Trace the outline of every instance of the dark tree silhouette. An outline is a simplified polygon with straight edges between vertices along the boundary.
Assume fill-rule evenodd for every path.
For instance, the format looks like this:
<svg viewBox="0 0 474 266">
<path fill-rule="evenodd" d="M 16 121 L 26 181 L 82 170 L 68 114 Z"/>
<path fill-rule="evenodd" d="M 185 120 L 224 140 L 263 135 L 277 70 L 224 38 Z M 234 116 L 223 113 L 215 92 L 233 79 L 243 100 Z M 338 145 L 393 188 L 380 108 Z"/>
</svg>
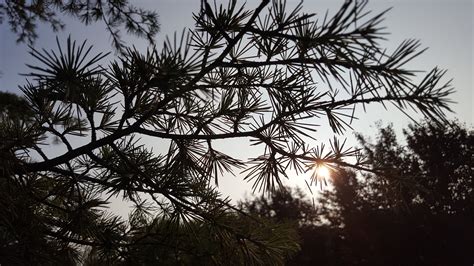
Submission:
<svg viewBox="0 0 474 266">
<path fill-rule="evenodd" d="M 126 48 L 126 44 L 122 40 L 119 30 L 124 29 L 129 33 L 145 38 L 152 44 L 154 43 L 154 37 L 159 29 L 158 16 L 156 12 L 135 7 L 131 5 L 125 0 L 109 0 L 105 1 L 93 0 L 48 1 L 40 0 L 19 1 L 15 0 L 7 0 L 3 3 L 0 3 L 0 24 L 7 21 L 12 31 L 18 35 L 18 42 L 28 42 L 32 45 L 37 36 L 36 30 L 38 22 L 49 24 L 54 31 L 58 31 L 64 28 L 65 24 L 59 18 L 61 15 L 76 18 L 86 25 L 102 21 L 111 37 L 114 48 L 118 51 L 122 51 Z"/>
<path fill-rule="evenodd" d="M 340 265 L 344 262 L 340 248 L 340 242 L 339 229 L 328 225 L 325 220 L 325 210 L 318 208 L 319 204 L 315 204 L 299 189 L 292 189 L 289 187 L 283 187 L 273 193 L 239 202 L 239 207 L 250 214 L 276 222 L 289 224 L 296 230 L 299 236 L 299 242 L 301 246 L 301 250 L 293 256 L 287 258 L 285 265 Z"/>
<path fill-rule="evenodd" d="M 380 175 L 366 175 L 364 186 L 372 191 L 374 195 L 379 194 L 386 196 L 386 198 L 374 198 L 373 200 L 381 203 L 386 206 L 403 209 L 415 206 L 427 208 L 433 213 L 444 214 L 473 213 L 474 193 L 471 189 L 474 185 L 472 167 L 474 163 L 474 159 L 472 155 L 474 151 L 474 139 L 473 132 L 458 122 L 451 122 L 441 125 L 431 122 L 425 122 L 419 125 L 411 125 L 405 132 L 407 146 L 401 146 L 397 141 L 392 127 L 380 128 L 380 134 L 375 144 L 371 144 L 362 136 L 358 136 L 363 145 L 368 158 L 376 168 L 380 170 Z"/>
<path fill-rule="evenodd" d="M 217 178 L 241 168 L 257 190 L 272 191 L 280 184 L 289 167 L 300 172 L 321 164 L 373 171 L 357 152 L 335 138 L 329 151 L 322 146 L 309 148 L 304 137 L 314 137 L 316 118 L 327 118 L 328 124 L 336 133 L 342 133 L 350 126 L 356 106 L 374 103 L 393 103 L 398 109 L 413 108 L 428 117 L 443 121 L 451 88 L 448 83 L 440 83 L 445 71 L 433 68 L 418 85 L 412 79 L 415 72 L 404 68 L 405 64 L 419 54 L 417 41 L 405 41 L 392 53 L 388 53 L 379 43 L 384 36 L 380 24 L 385 12 L 371 16 L 365 9 L 366 1 L 347 1 L 334 16 L 316 20 L 313 15 L 301 12 L 301 5 L 286 13 L 284 2 L 265 0 L 252 11 L 232 0 L 227 7 L 213 7 L 204 1 L 200 12 L 195 15 L 196 29 L 173 40 L 167 39 L 162 50 L 152 49 L 143 54 L 130 48 L 108 67 L 99 64 L 105 55 L 101 53 L 94 55 L 86 43 L 78 44 L 70 40 L 56 51 L 42 51 L 32 48 L 31 54 L 40 64 L 31 66 L 30 80 L 22 89 L 31 117 L 21 118 L 2 111 L 0 121 L 2 190 L 12 193 L 3 204 L 19 203 L 18 207 L 7 208 L 2 225 L 5 239 L 3 248 L 24 249 L 33 257 L 42 250 L 32 248 L 24 237 L 28 230 L 36 230 L 33 236 L 51 246 L 60 245 L 65 254 L 75 254 L 84 249 L 91 264 L 134 264 L 137 260 L 150 263 L 184 263 L 189 258 L 217 263 L 280 264 L 299 247 L 290 231 L 285 225 L 269 223 L 247 215 L 221 197 L 216 190 Z M 217 148 L 216 141 L 245 137 L 264 150 L 260 156 L 250 159 L 233 158 Z M 106 212 L 107 199 L 118 195 L 135 206 L 127 221 Z M 145 146 L 142 137 L 160 139 L 157 151 Z M 25 226 L 16 226 L 16 219 L 29 219 Z M 15 215 L 27 205 L 26 216 Z M 65 256 L 71 260 L 79 260 L 79 256 Z M 352 164 L 347 157 L 356 157 Z M 54 152 L 48 149 L 53 144 Z"/>
<path fill-rule="evenodd" d="M 288 265 L 466 265 L 472 264 L 471 245 L 474 237 L 473 209 L 472 196 L 474 187 L 472 170 L 473 166 L 474 132 L 456 121 L 442 126 L 426 122 L 419 125 L 412 125 L 405 131 L 406 145 L 400 145 L 391 127 L 380 128 L 379 134 L 374 144 L 369 143 L 366 137 L 360 136 L 366 154 L 374 168 L 379 170 L 378 174 L 358 176 L 353 172 L 346 169 L 340 169 L 332 172 L 334 190 L 326 192 L 314 205 L 298 191 L 287 188 L 278 191 L 270 196 L 264 196 L 241 203 L 244 209 L 260 217 L 293 223 L 300 237 L 301 251 L 287 261 Z"/>
<path fill-rule="evenodd" d="M 341 172 L 334 177 L 336 191 L 327 195 L 325 206 L 335 206 L 325 212 L 333 226 L 340 227 L 344 237 L 341 241 L 345 251 L 346 264 L 375 265 L 385 264 L 392 265 L 467 265 L 473 262 L 470 245 L 474 239 L 474 228 L 473 195 L 474 191 L 473 174 L 474 159 L 472 155 L 474 150 L 474 132 L 457 122 L 452 122 L 442 125 L 429 122 L 425 122 L 419 125 L 412 125 L 405 131 L 406 145 L 399 144 L 391 127 L 381 128 L 375 144 L 370 144 L 363 135 L 359 137 L 367 155 L 374 169 L 378 169 L 379 174 L 364 174 L 362 178 L 357 178 L 352 174 Z"/>
</svg>

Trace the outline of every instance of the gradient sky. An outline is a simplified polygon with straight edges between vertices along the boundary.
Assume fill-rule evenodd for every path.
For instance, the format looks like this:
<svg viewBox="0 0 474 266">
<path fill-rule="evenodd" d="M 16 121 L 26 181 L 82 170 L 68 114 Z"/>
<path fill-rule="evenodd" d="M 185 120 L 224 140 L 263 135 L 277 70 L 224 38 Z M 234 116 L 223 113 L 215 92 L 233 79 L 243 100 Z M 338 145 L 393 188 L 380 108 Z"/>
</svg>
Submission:
<svg viewBox="0 0 474 266">
<path fill-rule="evenodd" d="M 393 51 L 399 43 L 405 39 L 420 39 L 423 47 L 430 48 L 406 67 L 411 69 L 428 70 L 436 66 L 448 70 L 447 78 L 454 78 L 452 83 L 456 90 L 451 99 L 458 103 L 451 106 L 455 114 L 449 114 L 449 118 L 456 118 L 470 125 L 474 124 L 473 91 L 473 13 L 473 0 L 371 0 L 367 8 L 377 13 L 393 6 L 383 23 L 389 33 L 387 42 L 382 43 L 389 51 Z M 15 43 L 16 36 L 10 32 L 8 24 L 0 24 L 0 90 L 19 93 L 18 85 L 24 84 L 24 78 L 18 74 L 28 72 L 25 64 L 35 62 L 28 52 L 27 45 Z M 166 35 L 171 35 L 176 31 L 180 33 L 183 27 L 193 27 L 192 12 L 198 12 L 200 0 L 142 0 L 130 2 L 159 12 L 162 29 L 156 38 L 159 45 Z M 101 23 L 86 27 L 80 23 L 65 18 L 66 27 L 63 32 L 53 33 L 45 24 L 38 27 L 39 38 L 34 47 L 51 49 L 56 47 L 55 38 L 56 34 L 63 42 L 70 33 L 73 39 L 80 41 L 86 39 L 95 47 L 94 51 L 111 51 L 110 39 Z M 358 115 L 359 120 L 353 123 L 354 130 L 372 136 L 376 133 L 375 122 L 381 120 L 385 123 L 392 122 L 399 133 L 410 121 L 395 108 L 384 109 L 379 106 L 370 106 L 364 114 L 360 108 Z M 250 186 L 238 177 L 225 177 L 220 181 L 222 193 L 236 199 L 247 193 Z M 343 1 L 339 0 L 327 1 L 308 0 L 303 3 L 303 10 L 308 13 L 316 13 L 323 16 L 328 8 L 331 14 L 335 12 Z M 222 143 L 222 147 L 228 149 L 230 155 L 237 154 L 241 157 L 251 157 L 257 153 L 247 151 L 248 139 Z M 144 49 L 146 45 L 144 41 L 128 36 L 124 40 L 140 49 Z M 326 122 L 319 132 L 318 140 L 328 140 L 331 136 Z M 301 1 L 289 0 L 287 4 L 289 10 Z M 352 132 L 348 131 L 346 136 L 351 144 L 355 144 Z M 247 5 L 254 8 L 260 1 L 248 0 Z M 299 176 L 289 183 L 303 184 Z"/>
</svg>

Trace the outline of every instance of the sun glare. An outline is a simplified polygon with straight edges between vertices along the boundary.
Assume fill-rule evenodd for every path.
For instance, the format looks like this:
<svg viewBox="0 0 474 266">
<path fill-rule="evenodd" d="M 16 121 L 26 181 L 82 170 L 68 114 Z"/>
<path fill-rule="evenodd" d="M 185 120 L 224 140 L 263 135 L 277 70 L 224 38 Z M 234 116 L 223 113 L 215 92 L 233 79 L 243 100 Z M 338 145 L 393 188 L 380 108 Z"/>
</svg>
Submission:
<svg viewBox="0 0 474 266">
<path fill-rule="evenodd" d="M 330 169 L 328 167 L 324 166 L 317 166 L 316 171 L 316 172 L 319 177 L 330 178 Z"/>
</svg>

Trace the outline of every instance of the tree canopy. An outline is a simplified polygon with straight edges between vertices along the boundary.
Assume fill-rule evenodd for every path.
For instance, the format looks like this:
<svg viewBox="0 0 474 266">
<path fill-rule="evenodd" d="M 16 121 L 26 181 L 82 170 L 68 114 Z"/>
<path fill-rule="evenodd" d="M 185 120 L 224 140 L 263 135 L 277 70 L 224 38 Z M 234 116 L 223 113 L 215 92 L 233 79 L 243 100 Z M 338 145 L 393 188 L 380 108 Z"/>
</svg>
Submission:
<svg viewBox="0 0 474 266">
<path fill-rule="evenodd" d="M 21 87 L 30 117 L 16 116 L 4 111 L 0 114 L 1 188 L 4 192 L 1 228 L 5 264 L 29 259 L 52 258 L 67 264 L 84 259 L 90 264 L 178 263 L 209 261 L 217 264 L 230 263 L 263 264 L 283 264 L 286 258 L 298 249 L 295 236 L 285 223 L 273 223 L 246 214 L 218 193 L 216 186 L 221 176 L 241 170 L 257 191 L 274 191 L 291 167 L 300 173 L 320 164 L 372 171 L 371 165 L 359 153 L 335 138 L 328 151 L 323 145 L 309 148 L 304 138 L 314 138 L 317 118 L 325 118 L 329 127 L 336 133 L 346 132 L 354 118 L 356 106 L 371 104 L 391 104 L 402 110 L 412 108 L 437 121 L 444 121 L 452 88 L 443 78 L 445 72 L 436 68 L 428 72 L 419 84 L 414 81 L 415 72 L 403 67 L 420 53 L 418 42 L 411 40 L 401 43 L 395 51 L 388 53 L 380 43 L 385 36 L 380 24 L 386 12 L 375 14 L 366 11 L 366 1 L 346 1 L 334 16 L 316 19 L 314 14 L 305 14 L 301 5 L 287 12 L 285 2 L 264 0 L 252 11 L 232 0 L 227 6 L 212 6 L 204 0 L 201 10 L 194 15 L 196 28 L 173 39 L 166 39 L 161 50 L 154 47 L 144 52 L 129 48 L 116 60 L 105 66 L 103 53 L 95 53 L 86 42 L 78 43 L 69 39 L 52 51 L 31 48 L 30 53 L 39 63 L 29 66 L 28 81 Z M 253 146 L 263 147 L 261 155 L 250 159 L 235 158 L 226 154 L 225 148 L 217 149 L 216 141 L 247 138 Z M 107 211 L 108 199 L 118 195 L 135 207 L 126 221 Z M 158 141 L 159 147 L 153 151 L 142 139 L 150 137 Z"/>
</svg>

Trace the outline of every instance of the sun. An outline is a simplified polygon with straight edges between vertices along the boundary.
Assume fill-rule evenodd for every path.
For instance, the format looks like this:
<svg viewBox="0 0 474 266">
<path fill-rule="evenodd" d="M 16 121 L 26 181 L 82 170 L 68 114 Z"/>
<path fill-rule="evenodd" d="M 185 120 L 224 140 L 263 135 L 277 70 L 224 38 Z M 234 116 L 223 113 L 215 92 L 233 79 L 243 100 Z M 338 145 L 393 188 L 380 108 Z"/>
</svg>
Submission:
<svg viewBox="0 0 474 266">
<path fill-rule="evenodd" d="M 325 178 L 330 178 L 331 174 L 331 173 L 330 169 L 327 166 L 321 165 L 318 166 L 317 165 L 315 170 L 317 174 L 317 176 Z"/>
</svg>

